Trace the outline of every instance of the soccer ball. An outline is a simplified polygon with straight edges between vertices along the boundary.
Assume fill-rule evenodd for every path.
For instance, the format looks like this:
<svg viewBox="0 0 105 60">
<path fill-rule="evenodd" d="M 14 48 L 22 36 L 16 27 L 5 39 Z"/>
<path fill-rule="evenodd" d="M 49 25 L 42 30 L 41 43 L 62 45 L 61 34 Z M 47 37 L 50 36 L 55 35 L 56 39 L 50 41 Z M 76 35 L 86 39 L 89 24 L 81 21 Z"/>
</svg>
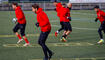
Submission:
<svg viewBox="0 0 105 60">
<path fill-rule="evenodd" d="M 17 22 L 17 19 L 15 18 L 13 18 L 12 22 L 15 23 Z"/>
</svg>

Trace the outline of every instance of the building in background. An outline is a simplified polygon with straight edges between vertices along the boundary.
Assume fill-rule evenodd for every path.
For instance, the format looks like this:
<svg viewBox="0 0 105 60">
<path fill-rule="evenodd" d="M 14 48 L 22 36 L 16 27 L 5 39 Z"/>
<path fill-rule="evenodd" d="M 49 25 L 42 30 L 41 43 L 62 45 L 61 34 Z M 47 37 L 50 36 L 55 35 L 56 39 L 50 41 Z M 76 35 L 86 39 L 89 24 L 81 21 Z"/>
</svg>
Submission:
<svg viewBox="0 0 105 60">
<path fill-rule="evenodd" d="M 0 5 L 2 1 L 0 0 Z"/>
</svg>

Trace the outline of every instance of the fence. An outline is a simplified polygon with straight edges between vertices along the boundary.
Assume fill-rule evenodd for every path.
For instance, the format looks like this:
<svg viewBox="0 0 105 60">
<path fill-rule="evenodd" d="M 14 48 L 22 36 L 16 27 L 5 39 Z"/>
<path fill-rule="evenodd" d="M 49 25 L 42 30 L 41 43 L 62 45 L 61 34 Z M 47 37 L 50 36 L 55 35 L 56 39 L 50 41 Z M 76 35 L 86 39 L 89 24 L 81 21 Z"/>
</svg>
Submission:
<svg viewBox="0 0 105 60">
<path fill-rule="evenodd" d="M 40 5 L 40 7 L 44 9 L 45 10 L 54 10 L 55 7 L 53 6 L 53 2 L 47 2 L 44 1 L 40 2 L 20 2 L 19 4 L 22 8 L 24 10 L 31 10 L 31 8 L 32 4 L 36 3 Z M 105 9 L 105 3 L 73 3 L 72 9 L 77 10 L 89 10 L 93 9 L 94 6 L 99 5 L 101 9 Z M 0 11 L 9 11 L 13 10 L 11 6 L 11 3 L 5 2 L 6 3 L 1 3 L 0 6 Z M 61 2 L 64 3 L 68 3 L 66 2 Z"/>
</svg>

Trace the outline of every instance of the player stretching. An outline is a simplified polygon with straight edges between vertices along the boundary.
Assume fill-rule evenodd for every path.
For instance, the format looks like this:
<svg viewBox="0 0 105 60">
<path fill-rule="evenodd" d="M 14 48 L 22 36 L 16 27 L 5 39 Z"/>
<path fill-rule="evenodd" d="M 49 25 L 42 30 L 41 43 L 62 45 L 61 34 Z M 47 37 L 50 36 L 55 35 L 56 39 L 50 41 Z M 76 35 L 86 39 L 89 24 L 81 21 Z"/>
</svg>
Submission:
<svg viewBox="0 0 105 60">
<path fill-rule="evenodd" d="M 99 44 L 104 43 L 104 41 L 102 31 L 105 33 L 105 12 L 99 9 L 99 6 L 95 6 L 94 9 L 95 10 L 97 14 L 97 18 L 95 20 L 96 23 L 98 20 L 102 23 L 101 24 L 98 31 L 100 37 L 100 41 L 98 42 Z"/>
<path fill-rule="evenodd" d="M 36 4 L 35 4 L 33 5 L 32 6 L 32 11 L 37 14 L 37 21 L 36 26 L 39 27 L 40 26 L 41 27 L 41 31 L 40 36 L 38 42 L 39 44 L 42 48 L 45 56 L 44 60 L 50 60 L 53 54 L 51 50 L 49 50 L 49 49 L 46 45 L 45 43 L 48 36 L 51 31 L 51 27 L 48 17 L 44 11 L 43 12 L 42 8 L 38 8 L 40 7 Z"/>
<path fill-rule="evenodd" d="M 15 21 L 15 23 L 17 23 L 16 26 L 14 28 L 13 31 L 17 36 L 19 39 L 17 43 L 20 43 L 21 41 L 23 41 L 22 37 L 24 38 L 25 42 L 27 42 L 23 46 L 28 46 L 29 45 L 29 42 L 25 35 L 26 20 L 23 11 L 22 11 L 20 6 L 18 6 L 18 3 L 12 3 L 12 7 L 15 10 L 16 17 L 17 19 L 13 18 L 13 21 Z M 19 29 L 20 29 L 20 34 L 18 32 Z M 21 36 L 20 35 L 21 34 Z M 21 37 L 21 36 L 23 36 Z"/>
</svg>

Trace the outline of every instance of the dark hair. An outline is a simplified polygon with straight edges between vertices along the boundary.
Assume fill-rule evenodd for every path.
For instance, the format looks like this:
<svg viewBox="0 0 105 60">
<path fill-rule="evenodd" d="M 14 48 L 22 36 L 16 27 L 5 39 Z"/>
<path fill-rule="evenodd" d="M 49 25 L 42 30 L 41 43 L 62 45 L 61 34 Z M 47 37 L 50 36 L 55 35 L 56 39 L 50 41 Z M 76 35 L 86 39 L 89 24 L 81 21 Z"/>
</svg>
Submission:
<svg viewBox="0 0 105 60">
<path fill-rule="evenodd" d="M 66 4 L 65 3 L 61 4 L 65 6 Z"/>
<path fill-rule="evenodd" d="M 98 10 L 99 6 L 97 4 L 94 8 L 94 9 L 97 8 Z"/>
<path fill-rule="evenodd" d="M 39 9 L 39 5 L 37 4 L 33 4 L 32 7 L 36 9 L 36 8 Z"/>
<path fill-rule="evenodd" d="M 58 1 L 56 0 L 52 1 L 58 3 Z"/>
<path fill-rule="evenodd" d="M 12 4 L 16 6 L 18 6 L 18 3 L 14 2 Z"/>
</svg>

